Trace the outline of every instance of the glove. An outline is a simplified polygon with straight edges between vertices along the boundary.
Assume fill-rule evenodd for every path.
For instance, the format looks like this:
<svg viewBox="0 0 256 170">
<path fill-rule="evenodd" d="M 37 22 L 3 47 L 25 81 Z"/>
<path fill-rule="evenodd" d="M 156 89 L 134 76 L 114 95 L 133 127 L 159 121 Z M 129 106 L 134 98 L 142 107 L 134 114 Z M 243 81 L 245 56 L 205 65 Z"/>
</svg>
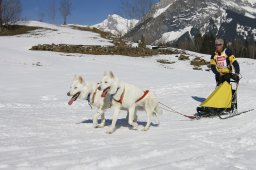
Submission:
<svg viewBox="0 0 256 170">
<path fill-rule="evenodd" d="M 232 74 L 232 78 L 235 82 L 239 82 L 240 78 L 238 74 L 236 73 L 237 74 Z"/>
</svg>

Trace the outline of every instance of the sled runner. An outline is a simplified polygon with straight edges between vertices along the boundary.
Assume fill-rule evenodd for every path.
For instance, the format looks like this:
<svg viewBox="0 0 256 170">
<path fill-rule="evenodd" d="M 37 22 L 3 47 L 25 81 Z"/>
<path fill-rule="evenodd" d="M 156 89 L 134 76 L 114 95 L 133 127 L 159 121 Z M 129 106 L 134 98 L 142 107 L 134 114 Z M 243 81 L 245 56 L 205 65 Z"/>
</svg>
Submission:
<svg viewBox="0 0 256 170">
<path fill-rule="evenodd" d="M 241 112 L 238 112 L 237 93 L 240 77 L 234 74 L 229 74 L 225 75 L 227 81 L 224 81 L 223 83 L 216 87 L 216 88 L 205 101 L 200 104 L 200 107 L 197 107 L 197 112 L 194 116 L 198 119 L 202 117 L 213 117 L 217 116 L 221 119 L 225 119 L 233 117 L 249 111 L 254 110 L 253 109 Z"/>
</svg>

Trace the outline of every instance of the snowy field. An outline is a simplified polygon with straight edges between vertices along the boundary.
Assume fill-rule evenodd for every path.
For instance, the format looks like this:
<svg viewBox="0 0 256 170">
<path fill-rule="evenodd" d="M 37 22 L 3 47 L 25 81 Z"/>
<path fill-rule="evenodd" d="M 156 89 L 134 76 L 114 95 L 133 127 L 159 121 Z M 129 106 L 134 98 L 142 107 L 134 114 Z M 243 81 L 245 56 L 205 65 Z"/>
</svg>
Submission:
<svg viewBox="0 0 256 170">
<path fill-rule="evenodd" d="M 256 116 L 254 111 L 226 120 L 221 120 L 217 118 L 205 119 L 191 121 L 186 118 L 174 113 L 164 112 L 160 119 L 161 123 L 159 127 L 153 126 L 146 132 L 139 130 L 130 130 L 126 119 L 126 112 L 121 112 L 117 125 L 116 131 L 110 135 L 105 133 L 107 128 L 94 129 L 92 123 L 92 116 L 96 110 L 91 110 L 86 101 L 77 101 L 71 106 L 67 105 L 68 100 L 67 93 L 74 74 L 84 74 L 87 80 L 99 81 L 105 70 L 112 70 L 122 80 L 152 91 L 156 94 L 158 100 L 185 114 L 190 115 L 194 114 L 199 103 L 198 99 L 206 98 L 215 88 L 215 81 L 212 72 L 193 70 L 188 61 L 179 61 L 174 64 L 163 66 L 155 60 L 161 58 L 176 61 L 175 55 L 165 56 L 158 56 L 147 58 L 135 58 L 123 56 L 99 56 L 75 54 L 68 55 L 60 53 L 33 51 L 28 50 L 31 46 L 41 43 L 97 44 L 102 45 L 111 45 L 108 40 L 104 40 L 94 33 L 80 31 L 71 29 L 33 22 L 29 24 L 44 26 L 55 29 L 57 31 L 41 30 L 39 35 L 34 32 L 30 34 L 10 37 L 0 37 L 0 151 L 0 169 L 13 170 L 90 170 L 105 169 L 140 170 L 144 169 L 161 170 L 252 170 L 256 169 Z M 248 59 L 238 59 L 243 77 L 241 81 L 238 93 L 239 111 L 256 108 L 255 98 L 256 92 L 256 61 Z M 145 125 L 146 117 L 145 112 L 138 112 L 140 130 Z M 106 111 L 107 125 L 111 125 L 112 109 Z M 38 61 L 43 66 L 35 66 Z"/>
</svg>

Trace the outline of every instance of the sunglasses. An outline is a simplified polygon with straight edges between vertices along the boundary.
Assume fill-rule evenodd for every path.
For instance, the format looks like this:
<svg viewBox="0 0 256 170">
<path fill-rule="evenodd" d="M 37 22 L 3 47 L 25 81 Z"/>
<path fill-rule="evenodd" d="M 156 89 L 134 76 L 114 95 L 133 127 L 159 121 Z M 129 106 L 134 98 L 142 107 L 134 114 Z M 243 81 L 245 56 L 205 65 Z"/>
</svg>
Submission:
<svg viewBox="0 0 256 170">
<path fill-rule="evenodd" d="M 222 46 L 222 44 L 215 44 L 215 46 Z"/>
</svg>

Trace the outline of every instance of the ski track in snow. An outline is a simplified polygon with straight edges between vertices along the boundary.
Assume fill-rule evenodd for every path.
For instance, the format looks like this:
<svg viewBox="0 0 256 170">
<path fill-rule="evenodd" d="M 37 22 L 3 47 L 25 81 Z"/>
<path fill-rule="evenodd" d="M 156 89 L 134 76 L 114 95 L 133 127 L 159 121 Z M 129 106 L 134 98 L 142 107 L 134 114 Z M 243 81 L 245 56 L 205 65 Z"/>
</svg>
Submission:
<svg viewBox="0 0 256 170">
<path fill-rule="evenodd" d="M 256 124 L 255 111 L 251 112 L 226 120 L 215 118 L 191 121 L 174 113 L 164 112 L 160 119 L 160 126 L 152 125 L 148 132 L 130 130 L 123 111 L 120 113 L 116 131 L 112 135 L 105 134 L 107 127 L 101 129 L 94 129 L 92 123 L 92 117 L 96 110 L 91 110 L 86 101 L 77 101 L 71 107 L 67 105 L 68 98 L 66 95 L 74 74 L 84 74 L 87 80 L 99 81 L 105 70 L 113 70 L 118 77 L 123 80 L 154 92 L 160 101 L 183 113 L 190 115 L 194 114 L 200 102 L 192 98 L 204 99 L 215 89 L 214 77 L 212 73 L 204 71 L 194 71 L 187 61 L 181 61 L 169 66 L 174 69 L 166 69 L 160 64 L 156 62 L 156 58 L 175 58 L 175 55 L 144 58 L 134 58 L 122 56 L 97 56 L 76 54 L 69 56 L 59 53 L 27 51 L 28 48 L 43 41 L 52 42 L 51 36 L 62 36 L 63 29 L 67 32 L 65 41 L 73 43 L 84 42 L 102 44 L 101 38 L 93 39 L 77 39 L 78 31 L 49 25 L 46 26 L 59 30 L 52 32 L 50 36 L 44 35 L 41 39 L 35 36 L 0 37 L 0 88 L 1 92 L 0 105 L 0 169 L 16 170 L 23 170 L 68 169 L 72 170 L 109 169 L 141 169 L 175 169 L 220 170 L 225 169 L 250 170 L 255 169 L 256 147 Z M 255 108 L 256 77 L 254 73 L 256 68 L 255 61 L 248 59 L 239 59 L 243 76 L 239 89 L 239 111 Z M 145 125 L 146 117 L 145 112 L 138 112 L 139 130 Z M 113 109 L 108 109 L 105 114 L 107 126 L 111 124 Z M 42 67 L 33 66 L 34 61 L 42 63 Z M 79 32 L 90 37 L 94 33 L 84 32 Z M 105 44 L 109 45 L 108 41 L 104 40 Z"/>
</svg>

